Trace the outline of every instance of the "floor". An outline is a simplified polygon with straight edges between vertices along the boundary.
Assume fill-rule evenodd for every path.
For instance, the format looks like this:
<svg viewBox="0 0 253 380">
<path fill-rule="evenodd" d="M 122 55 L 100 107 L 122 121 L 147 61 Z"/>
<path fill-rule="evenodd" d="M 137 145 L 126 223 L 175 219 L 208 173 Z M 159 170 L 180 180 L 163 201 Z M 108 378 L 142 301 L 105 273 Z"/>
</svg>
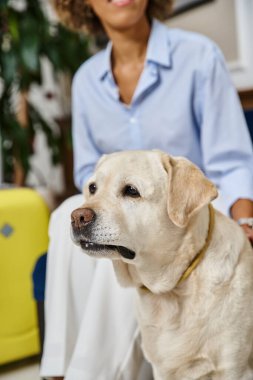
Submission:
<svg viewBox="0 0 253 380">
<path fill-rule="evenodd" d="M 39 373 L 39 363 L 37 359 L 31 359 L 26 361 L 15 364 L 5 365 L 7 366 L 1 367 L 0 368 L 0 380 L 40 380 Z"/>
</svg>

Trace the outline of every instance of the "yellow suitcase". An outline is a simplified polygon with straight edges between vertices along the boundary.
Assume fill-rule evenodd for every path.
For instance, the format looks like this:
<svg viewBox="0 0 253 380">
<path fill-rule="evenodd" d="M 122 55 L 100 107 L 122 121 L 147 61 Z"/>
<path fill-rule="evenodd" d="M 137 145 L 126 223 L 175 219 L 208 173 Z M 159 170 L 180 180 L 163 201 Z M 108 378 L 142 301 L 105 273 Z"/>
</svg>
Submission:
<svg viewBox="0 0 253 380">
<path fill-rule="evenodd" d="M 47 205 L 40 195 L 34 190 L 26 188 L 19 188 L 15 189 L 6 189 L 0 190 L 0 364 L 3 364 L 38 354 L 40 351 L 38 326 L 36 308 L 32 290 L 32 272 L 37 259 L 47 250 L 48 242 L 48 231 L 49 211 Z"/>
</svg>

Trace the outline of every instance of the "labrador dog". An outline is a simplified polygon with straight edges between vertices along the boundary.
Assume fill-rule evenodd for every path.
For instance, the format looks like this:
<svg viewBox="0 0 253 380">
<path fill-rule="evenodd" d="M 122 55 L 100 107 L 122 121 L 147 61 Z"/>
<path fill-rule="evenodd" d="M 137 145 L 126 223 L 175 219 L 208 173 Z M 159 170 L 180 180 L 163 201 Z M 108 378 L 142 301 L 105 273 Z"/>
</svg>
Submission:
<svg viewBox="0 0 253 380">
<path fill-rule="evenodd" d="M 195 165 L 183 158 L 170 156 L 160 151 L 126 151 L 103 156 L 99 162 L 93 176 L 85 188 L 86 203 L 72 213 L 72 233 L 74 241 L 90 256 L 102 258 L 106 257 L 112 260 L 118 281 L 124 286 L 134 286 L 137 290 L 137 311 L 142 340 L 142 345 L 145 356 L 152 364 L 155 380 L 253 380 L 252 357 L 253 329 L 253 254 L 251 246 L 242 230 L 236 223 L 211 207 L 211 201 L 218 195 L 215 187 Z"/>
</svg>

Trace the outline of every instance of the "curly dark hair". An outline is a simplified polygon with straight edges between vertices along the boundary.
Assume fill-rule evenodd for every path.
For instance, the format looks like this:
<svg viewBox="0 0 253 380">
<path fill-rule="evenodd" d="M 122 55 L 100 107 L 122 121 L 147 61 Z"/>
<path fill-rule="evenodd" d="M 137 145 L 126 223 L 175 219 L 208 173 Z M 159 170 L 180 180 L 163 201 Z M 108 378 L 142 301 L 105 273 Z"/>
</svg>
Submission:
<svg viewBox="0 0 253 380">
<path fill-rule="evenodd" d="M 68 27 L 77 31 L 87 31 L 94 35 L 104 34 L 104 30 L 101 23 L 99 19 L 85 0 L 51 0 L 61 21 Z M 171 13 L 173 0 L 148 0 L 147 14 L 150 20 L 156 18 L 160 20 L 164 20 L 168 18 Z"/>
</svg>

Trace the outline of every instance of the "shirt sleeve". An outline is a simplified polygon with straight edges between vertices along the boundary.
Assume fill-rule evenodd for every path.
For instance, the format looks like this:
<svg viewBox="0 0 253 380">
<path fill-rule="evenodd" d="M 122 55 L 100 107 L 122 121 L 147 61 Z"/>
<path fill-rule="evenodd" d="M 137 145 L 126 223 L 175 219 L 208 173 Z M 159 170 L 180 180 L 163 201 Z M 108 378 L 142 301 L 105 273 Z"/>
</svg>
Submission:
<svg viewBox="0 0 253 380">
<path fill-rule="evenodd" d="M 101 155 L 94 142 L 88 128 L 88 124 L 87 115 L 85 111 L 85 103 L 83 97 L 83 92 L 80 87 L 80 82 L 78 76 L 75 76 L 73 81 L 72 88 L 72 134 L 73 140 L 74 162 L 74 181 L 77 188 L 82 191 L 85 184 L 93 172 L 96 164 Z"/>
<path fill-rule="evenodd" d="M 200 136 L 204 168 L 206 174 L 217 186 L 226 202 L 225 207 L 228 212 L 235 201 L 241 198 L 253 199 L 253 156 L 252 145 L 249 133 L 237 93 L 231 81 L 230 76 L 226 68 L 225 61 L 219 49 L 214 45 L 211 52 L 209 52 L 208 61 L 204 75 L 202 77 L 202 90 L 200 96 L 201 109 Z"/>
</svg>

